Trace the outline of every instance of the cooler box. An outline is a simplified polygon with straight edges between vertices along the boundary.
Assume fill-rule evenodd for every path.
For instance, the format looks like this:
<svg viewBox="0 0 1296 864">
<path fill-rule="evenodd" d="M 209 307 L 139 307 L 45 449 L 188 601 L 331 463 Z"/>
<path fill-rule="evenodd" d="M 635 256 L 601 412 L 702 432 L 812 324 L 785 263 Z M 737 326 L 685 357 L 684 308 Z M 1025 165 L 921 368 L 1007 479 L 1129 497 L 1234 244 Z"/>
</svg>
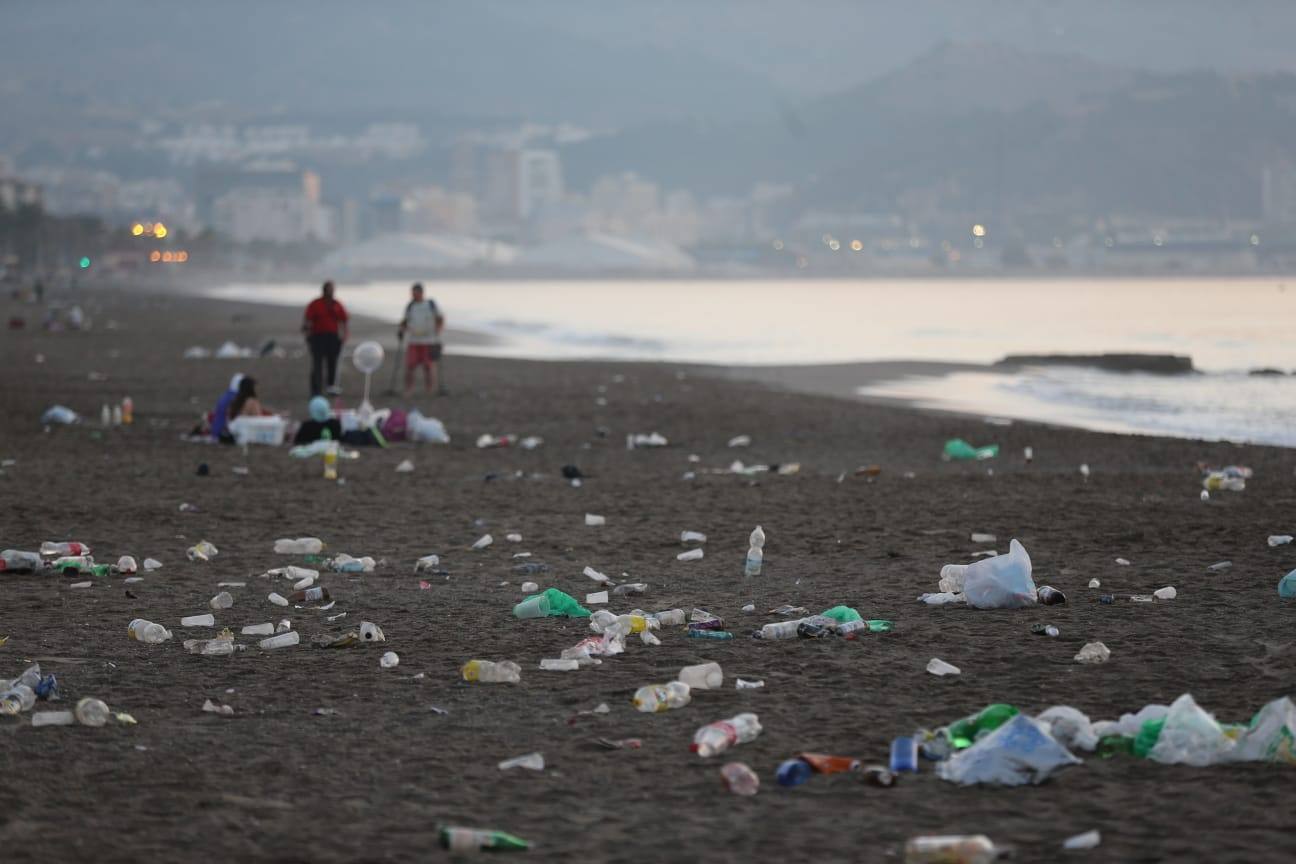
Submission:
<svg viewBox="0 0 1296 864">
<path fill-rule="evenodd" d="M 284 441 L 287 423 L 282 417 L 270 416 L 272 417 L 239 417 L 229 422 L 229 430 L 237 445 L 256 444 L 274 446 L 281 446 Z"/>
</svg>

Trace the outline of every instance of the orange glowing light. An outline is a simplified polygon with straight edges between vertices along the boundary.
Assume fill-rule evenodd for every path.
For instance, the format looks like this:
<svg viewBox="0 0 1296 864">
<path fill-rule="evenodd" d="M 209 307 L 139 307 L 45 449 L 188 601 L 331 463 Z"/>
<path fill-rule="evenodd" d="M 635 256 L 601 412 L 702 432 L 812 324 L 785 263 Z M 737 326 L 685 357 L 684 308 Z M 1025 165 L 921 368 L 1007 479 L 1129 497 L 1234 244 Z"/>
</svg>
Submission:
<svg viewBox="0 0 1296 864">
<path fill-rule="evenodd" d="M 156 263 L 161 260 L 161 254 L 158 250 L 154 250 L 150 253 L 149 258 L 150 262 Z"/>
</svg>

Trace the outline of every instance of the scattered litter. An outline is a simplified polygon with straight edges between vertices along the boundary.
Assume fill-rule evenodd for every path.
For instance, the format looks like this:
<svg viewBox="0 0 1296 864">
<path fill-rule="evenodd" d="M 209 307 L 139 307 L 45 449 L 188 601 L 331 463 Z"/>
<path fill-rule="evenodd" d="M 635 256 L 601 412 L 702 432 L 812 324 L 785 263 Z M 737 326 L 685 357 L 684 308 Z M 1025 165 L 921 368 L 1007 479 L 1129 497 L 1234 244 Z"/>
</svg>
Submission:
<svg viewBox="0 0 1296 864">
<path fill-rule="evenodd" d="M 220 716 L 234 716 L 235 711 L 233 707 L 227 704 L 218 704 L 207 698 L 202 707 L 202 711 L 216 714 Z"/>
<path fill-rule="evenodd" d="M 932 658 L 926 666 L 926 671 L 936 676 L 961 675 L 961 669 L 938 658 Z"/>
<path fill-rule="evenodd" d="M 751 445 L 752 441 L 751 437 L 748 435 L 740 435 L 732 438 L 728 441 L 727 446 L 731 448 L 747 447 Z"/>
<path fill-rule="evenodd" d="M 704 557 L 704 550 L 701 548 L 694 548 L 677 554 L 677 560 L 682 561 L 689 561 L 702 560 Z"/>
<path fill-rule="evenodd" d="M 1267 538 L 1268 546 L 1272 548 L 1283 545 L 1287 545 L 1293 542 L 1293 535 L 1272 535 Z"/>
<path fill-rule="evenodd" d="M 405 459 L 397 465 L 396 470 L 395 468 L 396 473 L 412 473 L 415 469 L 414 462 L 409 459 Z"/>
<path fill-rule="evenodd" d="M 543 771 L 545 767 L 545 763 L 543 755 L 539 751 L 521 756 L 511 758 L 500 762 L 498 766 L 499 770 L 503 771 L 515 768 L 522 768 L 534 771 Z"/>
<path fill-rule="evenodd" d="M 1123 558 L 1116 558 L 1114 563 L 1120 566 L 1131 566 L 1131 562 L 1127 559 Z"/>
<path fill-rule="evenodd" d="M 1084 645 L 1075 655 L 1074 660 L 1079 663 L 1090 664 L 1099 664 L 1107 662 L 1111 655 L 1111 653 L 1107 646 L 1101 642 L 1092 642 Z"/>
<path fill-rule="evenodd" d="M 395 652 L 389 651 L 383 654 L 380 659 L 380 664 L 381 668 L 388 669 L 394 668 L 399 665 L 400 660 L 398 655 Z"/>
<path fill-rule="evenodd" d="M 748 681 L 741 678 L 737 678 L 735 684 L 735 689 L 759 689 L 765 686 L 764 680 Z"/>
<path fill-rule="evenodd" d="M 1101 843 L 1101 834 L 1099 830 L 1092 830 L 1087 832 L 1073 836 L 1065 840 L 1062 845 L 1063 849 L 1072 851 L 1093 849 L 1098 847 Z"/>
<path fill-rule="evenodd" d="M 668 446 L 668 440 L 663 436 L 656 432 L 646 434 L 642 433 L 630 434 L 626 435 L 626 449 L 630 450 L 642 448 L 657 447 L 663 447 Z"/>
<path fill-rule="evenodd" d="M 606 525 L 606 518 L 601 515 L 586 513 L 584 518 L 585 520 L 585 525 L 589 527 L 596 527 Z"/>
</svg>

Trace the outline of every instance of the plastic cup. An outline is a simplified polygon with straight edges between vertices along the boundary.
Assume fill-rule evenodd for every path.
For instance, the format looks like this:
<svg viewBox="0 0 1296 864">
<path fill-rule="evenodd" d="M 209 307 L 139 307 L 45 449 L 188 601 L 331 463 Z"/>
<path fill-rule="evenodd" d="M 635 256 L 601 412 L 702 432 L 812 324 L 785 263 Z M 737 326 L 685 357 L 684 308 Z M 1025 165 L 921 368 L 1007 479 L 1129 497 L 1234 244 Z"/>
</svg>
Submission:
<svg viewBox="0 0 1296 864">
<path fill-rule="evenodd" d="M 549 598 L 544 594 L 539 594 L 521 602 L 514 607 L 513 613 L 516 618 L 525 619 L 547 617 L 550 613 L 550 607 Z"/>
</svg>

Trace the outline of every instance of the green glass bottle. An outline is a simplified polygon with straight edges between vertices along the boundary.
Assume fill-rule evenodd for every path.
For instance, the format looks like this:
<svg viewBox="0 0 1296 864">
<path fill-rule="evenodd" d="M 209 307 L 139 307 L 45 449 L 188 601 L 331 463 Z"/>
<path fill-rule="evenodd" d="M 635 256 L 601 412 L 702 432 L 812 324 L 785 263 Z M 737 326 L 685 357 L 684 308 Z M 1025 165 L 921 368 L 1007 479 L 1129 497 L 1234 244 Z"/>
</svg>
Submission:
<svg viewBox="0 0 1296 864">
<path fill-rule="evenodd" d="M 530 848 L 530 842 L 501 831 L 491 830 L 482 830 L 459 827 L 443 827 L 440 831 L 440 844 L 443 848 L 453 852 L 502 851 L 524 851 Z"/>
<path fill-rule="evenodd" d="M 1008 704 L 996 703 L 988 706 L 980 712 L 953 723 L 948 728 L 948 736 L 955 749 L 965 749 L 975 743 L 978 737 L 988 734 L 1001 726 L 1019 713 L 1018 709 Z"/>
</svg>

